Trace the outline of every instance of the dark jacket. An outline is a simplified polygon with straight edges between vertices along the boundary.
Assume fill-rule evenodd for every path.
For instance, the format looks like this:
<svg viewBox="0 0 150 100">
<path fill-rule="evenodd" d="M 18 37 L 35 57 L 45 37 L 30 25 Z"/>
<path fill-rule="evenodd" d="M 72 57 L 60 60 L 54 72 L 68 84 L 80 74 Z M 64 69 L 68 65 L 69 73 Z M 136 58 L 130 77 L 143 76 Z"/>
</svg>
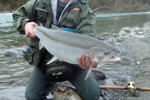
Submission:
<svg viewBox="0 0 150 100">
<path fill-rule="evenodd" d="M 14 18 L 13 24 L 16 29 L 22 34 L 25 34 L 24 27 L 27 22 L 36 22 L 37 24 L 41 24 L 46 27 L 49 28 L 50 28 L 52 23 L 54 24 L 55 23 L 58 27 L 63 28 L 68 28 L 75 29 L 75 33 L 79 33 L 88 35 L 93 36 L 94 36 L 95 32 L 95 16 L 91 9 L 88 7 L 87 3 L 84 3 L 79 0 L 70 0 L 71 2 L 63 12 L 63 13 L 61 17 L 57 22 L 56 24 L 54 21 L 55 13 L 56 13 L 54 9 L 51 8 L 54 8 L 53 1 L 57 1 L 55 0 L 32 0 L 30 1 L 16 10 L 13 15 L 13 20 Z M 30 59 L 25 58 L 30 61 L 29 63 L 34 65 L 37 66 L 37 60 L 36 62 L 37 57 L 41 57 L 38 53 L 39 44 L 39 40 L 37 37 L 33 39 L 32 38 L 29 44 L 29 46 L 35 49 L 34 53 L 32 54 L 30 54 Z M 35 54 L 38 54 L 35 58 L 34 57 Z M 50 56 L 52 56 L 51 54 Z"/>
</svg>

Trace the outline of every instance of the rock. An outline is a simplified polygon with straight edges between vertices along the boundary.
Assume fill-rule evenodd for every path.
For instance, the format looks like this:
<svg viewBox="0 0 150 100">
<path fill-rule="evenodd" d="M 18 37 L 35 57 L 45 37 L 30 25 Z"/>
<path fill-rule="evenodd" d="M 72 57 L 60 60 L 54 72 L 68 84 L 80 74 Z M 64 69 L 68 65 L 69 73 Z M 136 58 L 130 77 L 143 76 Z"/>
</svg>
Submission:
<svg viewBox="0 0 150 100">
<path fill-rule="evenodd" d="M 123 39 L 127 38 L 131 35 L 127 33 L 126 32 L 122 30 L 118 33 L 118 37 L 122 39 Z"/>
<path fill-rule="evenodd" d="M 143 35 L 143 33 L 144 32 L 140 31 L 136 33 L 139 35 Z"/>
<path fill-rule="evenodd" d="M 100 37 L 97 39 L 101 40 L 105 40 L 105 38 L 104 37 Z"/>
<path fill-rule="evenodd" d="M 122 46 L 122 44 L 118 42 L 114 44 L 117 46 Z"/>
<path fill-rule="evenodd" d="M 119 35 L 117 33 L 113 33 L 113 36 L 116 37 Z"/>
<path fill-rule="evenodd" d="M 7 57 L 17 58 L 15 57 L 19 56 L 15 53 L 11 51 L 7 51 L 4 55 Z"/>
<path fill-rule="evenodd" d="M 114 84 L 119 84 L 121 82 L 117 81 L 113 81 Z"/>
<path fill-rule="evenodd" d="M 128 65 L 132 64 L 136 61 L 135 60 L 129 57 L 123 56 L 121 56 L 121 60 L 117 62 L 121 64 Z"/>
<path fill-rule="evenodd" d="M 120 36 L 118 37 L 126 36 L 128 34 L 124 31 L 120 31 L 118 35 Z"/>
<path fill-rule="evenodd" d="M 124 32 L 131 33 L 132 32 L 132 28 L 128 27 L 125 27 L 120 30 L 122 31 L 126 31 Z"/>
<path fill-rule="evenodd" d="M 117 42 L 122 42 L 123 41 L 120 37 L 119 39 L 118 37 Z"/>
<path fill-rule="evenodd" d="M 137 27 L 134 29 L 134 32 L 142 31 L 141 28 Z"/>
<path fill-rule="evenodd" d="M 137 62 L 138 66 L 140 63 L 141 62 Z"/>
<path fill-rule="evenodd" d="M 131 37 L 136 37 L 138 35 L 134 32 L 132 32 L 128 35 Z"/>
<path fill-rule="evenodd" d="M 147 38 L 143 35 L 137 35 L 136 38 Z"/>
<path fill-rule="evenodd" d="M 53 100 L 83 100 L 75 91 L 73 88 L 69 87 L 62 86 L 58 86 L 55 90 L 53 96 Z"/>
<path fill-rule="evenodd" d="M 92 69 L 92 74 L 94 78 L 98 81 L 100 80 L 104 80 L 108 78 L 104 75 L 106 74 L 103 74 L 100 70 L 94 69 Z"/>
<path fill-rule="evenodd" d="M 105 32 L 100 33 L 103 35 L 101 36 L 108 36 L 109 34 Z"/>
</svg>

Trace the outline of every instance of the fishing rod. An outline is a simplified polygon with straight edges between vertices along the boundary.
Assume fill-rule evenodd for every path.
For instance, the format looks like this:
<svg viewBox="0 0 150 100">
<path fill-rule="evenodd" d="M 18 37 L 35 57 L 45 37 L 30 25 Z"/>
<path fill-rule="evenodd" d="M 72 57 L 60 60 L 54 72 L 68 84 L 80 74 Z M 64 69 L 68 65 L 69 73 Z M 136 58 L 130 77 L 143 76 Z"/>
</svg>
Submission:
<svg viewBox="0 0 150 100">
<path fill-rule="evenodd" d="M 140 87 L 142 88 L 135 87 L 135 83 L 133 82 L 128 82 L 128 86 L 106 86 L 100 85 L 98 86 L 102 89 L 114 89 L 127 90 L 131 93 L 135 93 L 137 89 L 138 90 L 145 91 L 150 91 L 150 88 L 144 87 Z"/>
</svg>

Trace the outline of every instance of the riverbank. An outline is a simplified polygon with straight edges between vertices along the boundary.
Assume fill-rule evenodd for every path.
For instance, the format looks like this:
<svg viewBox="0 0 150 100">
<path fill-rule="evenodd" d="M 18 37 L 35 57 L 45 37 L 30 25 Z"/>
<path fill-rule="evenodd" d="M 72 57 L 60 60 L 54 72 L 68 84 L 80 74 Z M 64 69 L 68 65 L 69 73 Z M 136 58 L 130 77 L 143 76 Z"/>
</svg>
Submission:
<svg viewBox="0 0 150 100">
<path fill-rule="evenodd" d="M 106 81 L 105 85 L 114 86 L 126 86 L 129 84 L 127 83 L 131 81 L 135 82 L 135 86 L 138 87 L 146 87 L 150 88 L 150 48 L 149 50 L 150 46 L 150 22 L 146 22 L 140 27 L 134 26 L 136 27 L 127 27 L 120 29 L 119 33 L 113 33 L 112 37 L 108 36 L 103 37 L 104 40 L 114 45 L 121 50 L 121 54 L 120 55 L 122 59 L 120 62 L 115 64 L 107 69 L 107 66 L 105 66 L 101 68 L 99 68 L 101 71 L 105 73 L 108 78 Z M 100 100 L 149 100 L 150 96 L 150 92 L 148 91 L 137 91 L 136 94 L 129 93 L 127 90 L 114 90 L 108 89 L 106 90 L 102 89 L 102 95 L 101 93 L 102 99 Z"/>
<path fill-rule="evenodd" d="M 99 7 L 98 5 L 98 7 L 91 5 L 91 2 L 94 2 L 92 1 L 93 0 L 89 1 L 89 5 L 91 6 L 92 10 L 97 11 L 102 10 L 106 10 L 107 11 L 115 9 L 116 10 L 122 10 L 120 9 L 125 10 L 130 10 L 128 11 L 133 10 L 146 10 L 150 9 L 150 5 L 148 3 L 144 4 L 136 3 L 138 4 L 132 5 L 126 5 L 128 4 L 124 5 L 126 4 L 122 5 L 119 5 L 115 7 L 113 4 L 111 6 L 105 5 Z M 9 3 L 4 4 L 0 2 L 0 12 L 14 12 L 17 8 L 12 7 Z"/>
<path fill-rule="evenodd" d="M 15 10 L 15 9 L 10 6 L 10 4 L 4 4 L 0 3 L 0 12 L 11 12 Z"/>
</svg>

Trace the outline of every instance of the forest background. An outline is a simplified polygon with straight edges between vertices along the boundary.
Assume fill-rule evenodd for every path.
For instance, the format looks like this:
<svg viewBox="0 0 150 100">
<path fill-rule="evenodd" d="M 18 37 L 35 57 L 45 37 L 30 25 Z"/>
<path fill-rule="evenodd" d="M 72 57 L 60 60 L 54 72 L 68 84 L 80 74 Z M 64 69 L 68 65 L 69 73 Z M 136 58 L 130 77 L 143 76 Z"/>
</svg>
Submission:
<svg viewBox="0 0 150 100">
<path fill-rule="evenodd" d="M 130 10 L 145 9 L 149 9 L 150 7 L 149 8 L 150 4 L 150 0 L 89 0 L 88 2 L 90 7 L 94 10 L 103 9 L 107 10 L 112 9 L 121 9 Z M 13 11 L 22 5 L 29 1 L 30 0 L 0 0 L 0 11 Z"/>
</svg>

